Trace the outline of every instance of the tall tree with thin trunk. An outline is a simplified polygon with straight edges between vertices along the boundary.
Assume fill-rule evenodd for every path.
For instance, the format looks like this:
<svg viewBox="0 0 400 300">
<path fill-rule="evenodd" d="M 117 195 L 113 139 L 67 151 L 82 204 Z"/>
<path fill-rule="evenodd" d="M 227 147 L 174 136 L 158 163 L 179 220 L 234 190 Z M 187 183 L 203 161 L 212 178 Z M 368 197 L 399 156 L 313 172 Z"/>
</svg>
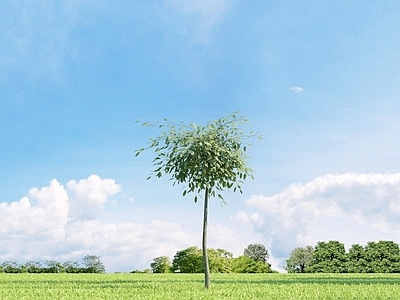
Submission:
<svg viewBox="0 0 400 300">
<path fill-rule="evenodd" d="M 174 184 L 184 184 L 183 195 L 194 192 L 194 202 L 198 201 L 198 196 L 204 193 L 204 210 L 202 244 L 205 279 L 205 287 L 210 288 L 209 266 L 207 252 L 207 231 L 208 203 L 210 197 L 217 197 L 225 204 L 225 200 L 221 194 L 222 190 L 231 189 L 242 192 L 242 183 L 249 177 L 253 178 L 252 171 L 247 164 L 246 145 L 245 140 L 260 136 L 252 132 L 246 133 L 238 127 L 248 121 L 237 113 L 233 113 L 225 117 L 211 121 L 204 125 L 188 124 L 171 122 L 165 119 L 161 122 L 143 122 L 142 126 L 166 128 L 166 130 L 154 138 L 150 138 L 150 146 L 136 150 L 136 156 L 146 149 L 154 148 L 156 156 L 153 161 L 154 169 L 148 178 L 155 176 L 159 178 L 166 174 L 170 176 Z"/>
</svg>

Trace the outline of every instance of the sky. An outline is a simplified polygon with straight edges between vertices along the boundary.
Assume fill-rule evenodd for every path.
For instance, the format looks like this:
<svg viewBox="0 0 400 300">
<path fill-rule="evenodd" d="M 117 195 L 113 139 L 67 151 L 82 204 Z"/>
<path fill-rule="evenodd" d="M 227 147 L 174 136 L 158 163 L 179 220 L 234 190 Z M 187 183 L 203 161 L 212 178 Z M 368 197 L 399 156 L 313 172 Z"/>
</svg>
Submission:
<svg viewBox="0 0 400 300">
<path fill-rule="evenodd" d="M 154 152 L 148 151 L 135 158 L 135 150 L 147 145 L 148 139 L 160 133 L 158 129 L 142 127 L 134 121 L 139 119 L 156 122 L 164 119 L 201 124 L 237 111 L 249 120 L 244 128 L 260 133 L 264 138 L 254 140 L 248 151 L 255 178 L 244 183 L 243 194 L 225 192 L 226 206 L 212 198 L 209 213 L 209 247 L 228 249 L 238 257 L 250 243 L 261 243 L 267 246 L 273 268 L 281 271 L 293 248 L 336 239 L 348 248 L 355 243 L 365 245 L 368 241 L 391 240 L 400 243 L 400 97 L 400 3 L 396 1 L 237 1 L 233 0 L 63 1 L 3 0 L 0 6 L 0 262 L 9 260 L 18 262 L 56 260 L 62 262 L 71 260 L 79 262 L 87 254 L 100 256 L 108 272 L 125 272 L 148 268 L 153 258 L 166 255 L 172 259 L 176 252 L 190 246 L 201 246 L 202 203 L 194 203 L 191 196 L 182 197 L 182 186 L 172 186 L 168 178 L 146 180 L 151 170 Z"/>
</svg>

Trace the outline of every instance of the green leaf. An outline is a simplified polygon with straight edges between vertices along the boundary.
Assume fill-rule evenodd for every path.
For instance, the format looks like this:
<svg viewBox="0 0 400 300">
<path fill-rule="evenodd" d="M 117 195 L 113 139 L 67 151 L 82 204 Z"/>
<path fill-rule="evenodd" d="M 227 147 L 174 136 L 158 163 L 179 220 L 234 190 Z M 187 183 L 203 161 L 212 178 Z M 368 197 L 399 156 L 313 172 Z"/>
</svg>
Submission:
<svg viewBox="0 0 400 300">
<path fill-rule="evenodd" d="M 143 125 L 153 127 L 164 127 L 164 131 L 149 141 L 150 146 L 136 150 L 135 156 L 152 147 L 156 154 L 153 163 L 154 169 L 148 179 L 152 176 L 160 177 L 164 174 L 169 174 L 172 185 L 179 184 L 184 184 L 184 195 L 190 192 L 199 193 L 210 187 L 210 195 L 216 196 L 215 191 L 220 191 L 234 187 L 234 193 L 238 188 L 241 193 L 241 187 L 237 184 L 243 182 L 249 177 L 254 178 L 251 171 L 246 162 L 247 158 L 246 153 L 248 144 L 243 142 L 246 138 L 259 137 L 252 133 L 248 134 L 239 127 L 248 121 L 236 112 L 219 119 L 207 122 L 205 126 L 192 123 L 188 126 L 182 123 L 171 122 L 166 119 L 161 123 L 143 122 Z"/>
</svg>

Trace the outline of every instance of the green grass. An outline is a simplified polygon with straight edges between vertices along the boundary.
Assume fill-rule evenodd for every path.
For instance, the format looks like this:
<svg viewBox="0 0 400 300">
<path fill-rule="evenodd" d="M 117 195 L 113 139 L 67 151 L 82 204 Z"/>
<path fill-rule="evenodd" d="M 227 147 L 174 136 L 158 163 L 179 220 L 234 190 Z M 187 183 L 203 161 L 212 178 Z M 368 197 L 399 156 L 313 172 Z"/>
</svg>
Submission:
<svg viewBox="0 0 400 300">
<path fill-rule="evenodd" d="M 392 274 L 341 274 L 337 275 L 329 274 L 224 274 L 212 274 L 212 288 L 206 291 L 203 287 L 203 274 L 197 274 L 84 274 L 0 274 L 0 299 L 330 299 L 400 299 L 400 275 Z"/>
</svg>

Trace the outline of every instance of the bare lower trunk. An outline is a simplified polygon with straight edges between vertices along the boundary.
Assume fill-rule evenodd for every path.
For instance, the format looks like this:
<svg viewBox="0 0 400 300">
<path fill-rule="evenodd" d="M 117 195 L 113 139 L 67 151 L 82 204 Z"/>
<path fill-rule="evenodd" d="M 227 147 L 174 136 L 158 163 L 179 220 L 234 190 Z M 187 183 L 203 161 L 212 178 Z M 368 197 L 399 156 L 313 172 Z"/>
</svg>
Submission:
<svg viewBox="0 0 400 300">
<path fill-rule="evenodd" d="M 205 189 L 204 208 L 203 226 L 202 247 L 203 258 L 204 264 L 205 284 L 205 288 L 209 289 L 210 285 L 210 275 L 208 259 L 207 250 L 207 227 L 208 209 L 209 193 L 209 189 L 207 188 Z"/>
</svg>

